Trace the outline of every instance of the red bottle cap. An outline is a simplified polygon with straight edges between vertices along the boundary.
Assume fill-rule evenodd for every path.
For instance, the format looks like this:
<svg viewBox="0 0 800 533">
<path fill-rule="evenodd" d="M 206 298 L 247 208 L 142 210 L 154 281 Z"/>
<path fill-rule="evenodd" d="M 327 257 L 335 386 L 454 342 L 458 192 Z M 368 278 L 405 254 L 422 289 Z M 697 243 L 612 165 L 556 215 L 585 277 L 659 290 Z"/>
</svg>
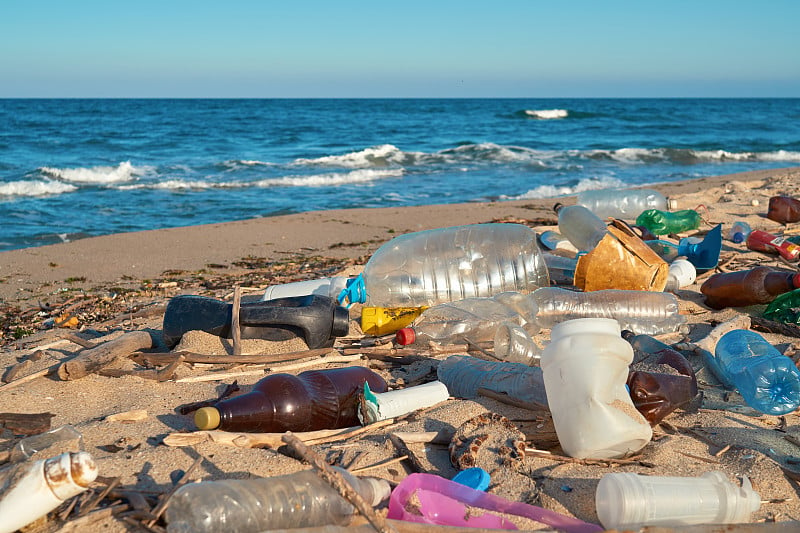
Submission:
<svg viewBox="0 0 800 533">
<path fill-rule="evenodd" d="M 792 279 L 792 282 L 795 288 L 800 288 L 800 272 L 799 272 L 795 274 Z"/>
<path fill-rule="evenodd" d="M 409 327 L 400 329 L 396 333 L 396 337 L 395 339 L 398 344 L 405 346 L 413 343 L 416 337 L 414 329 Z"/>
</svg>

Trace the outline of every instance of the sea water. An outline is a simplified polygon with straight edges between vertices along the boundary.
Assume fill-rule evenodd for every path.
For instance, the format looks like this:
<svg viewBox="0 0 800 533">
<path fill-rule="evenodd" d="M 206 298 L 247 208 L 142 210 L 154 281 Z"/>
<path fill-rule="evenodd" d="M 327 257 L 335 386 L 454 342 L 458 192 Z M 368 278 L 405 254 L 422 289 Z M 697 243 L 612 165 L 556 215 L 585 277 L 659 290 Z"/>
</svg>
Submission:
<svg viewBox="0 0 800 533">
<path fill-rule="evenodd" d="M 153 99 L 0 99 L 0 251 L 42 245 L 104 234 L 210 223 L 316 210 L 555 197 L 595 188 L 636 186 L 752 170 L 800 165 L 800 99 Z"/>
</svg>

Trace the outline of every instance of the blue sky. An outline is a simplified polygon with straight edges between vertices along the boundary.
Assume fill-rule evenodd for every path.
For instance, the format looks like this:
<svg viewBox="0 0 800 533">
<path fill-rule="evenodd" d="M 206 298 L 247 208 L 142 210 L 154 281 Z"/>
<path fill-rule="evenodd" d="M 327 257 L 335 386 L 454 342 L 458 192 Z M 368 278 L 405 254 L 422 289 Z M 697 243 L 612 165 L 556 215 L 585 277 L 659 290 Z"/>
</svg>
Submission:
<svg viewBox="0 0 800 533">
<path fill-rule="evenodd" d="M 796 0 L 707 0 L 656 2 L 599 0 L 563 1 L 373 1 L 138 0 L 131 2 L 83 0 L 3 0 L 0 4 L 0 97 L 417 97 L 800 96 L 800 3 Z"/>
</svg>

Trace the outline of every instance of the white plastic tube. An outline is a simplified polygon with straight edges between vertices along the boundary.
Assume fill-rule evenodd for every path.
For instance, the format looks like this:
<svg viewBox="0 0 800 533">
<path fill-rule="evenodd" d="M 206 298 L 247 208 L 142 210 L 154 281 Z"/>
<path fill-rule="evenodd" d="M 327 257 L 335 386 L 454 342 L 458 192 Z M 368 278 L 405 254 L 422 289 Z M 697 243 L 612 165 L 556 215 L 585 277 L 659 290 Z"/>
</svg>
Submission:
<svg viewBox="0 0 800 533">
<path fill-rule="evenodd" d="M 431 406 L 448 399 L 449 393 L 445 384 L 439 381 L 435 381 L 422 385 L 375 394 L 365 390 L 366 416 L 358 415 L 363 424 L 367 424 L 396 417 L 424 408 Z"/>
<path fill-rule="evenodd" d="M 343 276 L 330 277 L 269 286 L 265 290 L 262 301 L 267 301 L 279 298 L 288 297 L 309 295 L 313 294 L 325 296 L 336 299 L 341 291 L 346 287 L 348 278 Z"/>
<path fill-rule="evenodd" d="M 66 500 L 86 490 L 91 482 L 96 478 L 98 472 L 97 467 L 90 454 L 83 452 L 65 453 L 46 460 L 37 461 L 33 463 L 23 463 L 0 473 L 0 533 L 11 533 L 29 524 L 57 507 Z"/>
</svg>

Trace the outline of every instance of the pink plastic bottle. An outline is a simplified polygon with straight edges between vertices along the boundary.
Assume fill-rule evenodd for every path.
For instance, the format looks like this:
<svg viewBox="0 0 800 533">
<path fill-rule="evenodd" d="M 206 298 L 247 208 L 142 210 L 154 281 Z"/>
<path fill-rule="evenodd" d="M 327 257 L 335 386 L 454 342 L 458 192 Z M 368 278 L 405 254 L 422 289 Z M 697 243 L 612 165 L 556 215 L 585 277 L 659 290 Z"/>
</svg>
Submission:
<svg viewBox="0 0 800 533">
<path fill-rule="evenodd" d="M 530 519 L 567 533 L 592 533 L 604 530 L 600 526 L 589 523 L 548 510 L 519 502 L 513 502 L 492 494 L 472 489 L 461 484 L 435 475 L 421 473 L 408 475 L 393 491 L 390 500 L 388 518 L 412 522 L 451 526 L 514 530 L 519 529 L 511 519 L 500 515 L 515 515 L 524 518 Z"/>
</svg>

